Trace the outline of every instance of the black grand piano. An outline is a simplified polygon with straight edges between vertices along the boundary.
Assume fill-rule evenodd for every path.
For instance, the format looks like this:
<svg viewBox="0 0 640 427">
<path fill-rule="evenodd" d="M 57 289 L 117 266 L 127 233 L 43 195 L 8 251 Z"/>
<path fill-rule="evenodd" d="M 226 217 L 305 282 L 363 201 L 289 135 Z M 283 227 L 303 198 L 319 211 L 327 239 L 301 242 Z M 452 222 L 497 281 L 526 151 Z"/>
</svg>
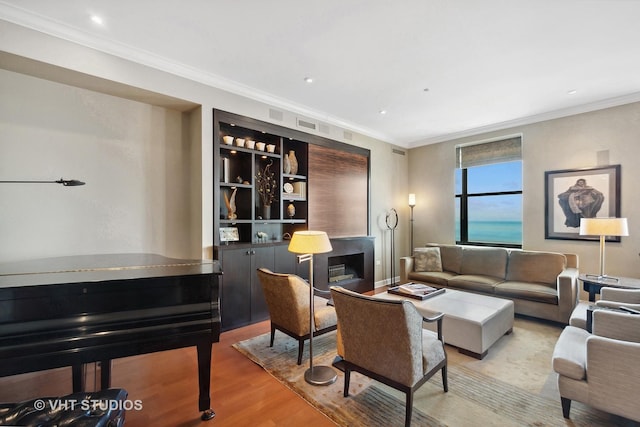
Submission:
<svg viewBox="0 0 640 427">
<path fill-rule="evenodd" d="M 103 389 L 110 387 L 111 359 L 192 346 L 198 347 L 199 408 L 203 419 L 211 419 L 215 415 L 210 405 L 210 377 L 212 344 L 219 341 L 220 328 L 218 276 L 222 273 L 217 261 L 172 259 L 153 254 L 110 254 L 100 255 L 62 257 L 22 262 L 0 264 L 0 377 L 67 366 L 72 366 L 74 392 L 84 391 L 83 364 L 101 362 L 101 385 Z"/>
</svg>

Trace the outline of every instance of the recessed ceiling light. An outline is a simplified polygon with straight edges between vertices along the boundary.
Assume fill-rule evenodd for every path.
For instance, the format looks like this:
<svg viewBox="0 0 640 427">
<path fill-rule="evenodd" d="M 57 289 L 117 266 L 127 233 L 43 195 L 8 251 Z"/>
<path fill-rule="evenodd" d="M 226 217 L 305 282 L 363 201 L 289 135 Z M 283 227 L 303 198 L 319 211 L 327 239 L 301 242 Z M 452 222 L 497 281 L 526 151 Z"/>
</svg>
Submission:
<svg viewBox="0 0 640 427">
<path fill-rule="evenodd" d="M 315 80 L 311 77 L 305 77 L 304 80 L 306 83 L 313 83 L 314 81 Z"/>
<path fill-rule="evenodd" d="M 573 95 L 577 93 L 577 90 L 573 89 L 574 90 L 570 90 L 566 93 L 569 95 Z"/>
<path fill-rule="evenodd" d="M 387 111 L 383 109 L 379 111 L 379 114 L 383 115 L 387 114 Z"/>
<path fill-rule="evenodd" d="M 91 21 L 96 24 L 99 25 L 103 25 L 103 20 L 100 16 L 96 15 L 92 15 L 91 17 Z"/>
</svg>

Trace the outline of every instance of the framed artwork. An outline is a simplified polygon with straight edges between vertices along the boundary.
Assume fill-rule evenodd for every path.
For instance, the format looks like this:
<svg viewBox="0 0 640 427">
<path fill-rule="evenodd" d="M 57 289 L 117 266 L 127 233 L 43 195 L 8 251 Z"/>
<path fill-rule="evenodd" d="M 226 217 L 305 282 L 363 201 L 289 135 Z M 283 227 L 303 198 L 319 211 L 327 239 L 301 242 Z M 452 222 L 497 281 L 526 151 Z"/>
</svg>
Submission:
<svg viewBox="0 0 640 427">
<path fill-rule="evenodd" d="M 220 238 L 220 242 L 224 242 L 239 241 L 239 235 L 237 227 L 221 227 L 219 228 Z"/>
<path fill-rule="evenodd" d="M 587 240 L 599 240 L 598 236 L 581 236 L 579 232 L 580 218 L 593 218 L 620 217 L 620 164 L 600 167 L 584 169 L 570 169 L 545 172 L 545 239 Z M 620 237 L 607 236 L 606 241 L 619 242 Z"/>
</svg>

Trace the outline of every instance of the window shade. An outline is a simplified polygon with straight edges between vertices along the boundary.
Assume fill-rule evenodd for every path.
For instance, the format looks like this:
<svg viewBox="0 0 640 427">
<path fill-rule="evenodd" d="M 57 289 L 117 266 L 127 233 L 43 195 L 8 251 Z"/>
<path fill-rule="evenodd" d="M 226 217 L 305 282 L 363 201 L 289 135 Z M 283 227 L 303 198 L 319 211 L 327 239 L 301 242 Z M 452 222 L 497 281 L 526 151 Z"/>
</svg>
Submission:
<svg viewBox="0 0 640 427">
<path fill-rule="evenodd" d="M 521 140 L 521 136 L 506 139 L 477 144 L 460 146 L 456 147 L 456 168 L 466 168 L 491 164 L 514 161 L 522 159 Z"/>
</svg>

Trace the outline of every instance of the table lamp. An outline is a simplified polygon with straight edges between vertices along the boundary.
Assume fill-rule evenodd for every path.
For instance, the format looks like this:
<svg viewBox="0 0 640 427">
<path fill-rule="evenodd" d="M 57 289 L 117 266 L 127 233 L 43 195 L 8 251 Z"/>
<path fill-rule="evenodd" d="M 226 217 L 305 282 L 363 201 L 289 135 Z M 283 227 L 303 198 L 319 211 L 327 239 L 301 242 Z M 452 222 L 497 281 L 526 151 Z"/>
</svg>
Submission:
<svg viewBox="0 0 640 427">
<path fill-rule="evenodd" d="M 597 276 L 598 280 L 610 279 L 617 280 L 616 278 L 609 278 L 605 273 L 605 236 L 628 236 L 628 229 L 627 218 L 581 218 L 580 223 L 580 229 L 579 234 L 582 235 L 599 236 L 600 242 L 600 266 L 599 275 Z"/>
<path fill-rule="evenodd" d="M 294 233 L 288 247 L 288 251 L 298 254 L 298 263 L 309 262 L 310 313 L 309 352 L 309 369 L 305 371 L 304 377 L 309 384 L 316 385 L 328 385 L 334 383 L 338 377 L 336 373 L 330 366 L 313 366 L 313 339 L 315 327 L 314 322 L 314 293 L 313 270 L 313 254 L 332 252 L 332 246 L 326 233 L 321 231 L 299 231 Z"/>
</svg>

